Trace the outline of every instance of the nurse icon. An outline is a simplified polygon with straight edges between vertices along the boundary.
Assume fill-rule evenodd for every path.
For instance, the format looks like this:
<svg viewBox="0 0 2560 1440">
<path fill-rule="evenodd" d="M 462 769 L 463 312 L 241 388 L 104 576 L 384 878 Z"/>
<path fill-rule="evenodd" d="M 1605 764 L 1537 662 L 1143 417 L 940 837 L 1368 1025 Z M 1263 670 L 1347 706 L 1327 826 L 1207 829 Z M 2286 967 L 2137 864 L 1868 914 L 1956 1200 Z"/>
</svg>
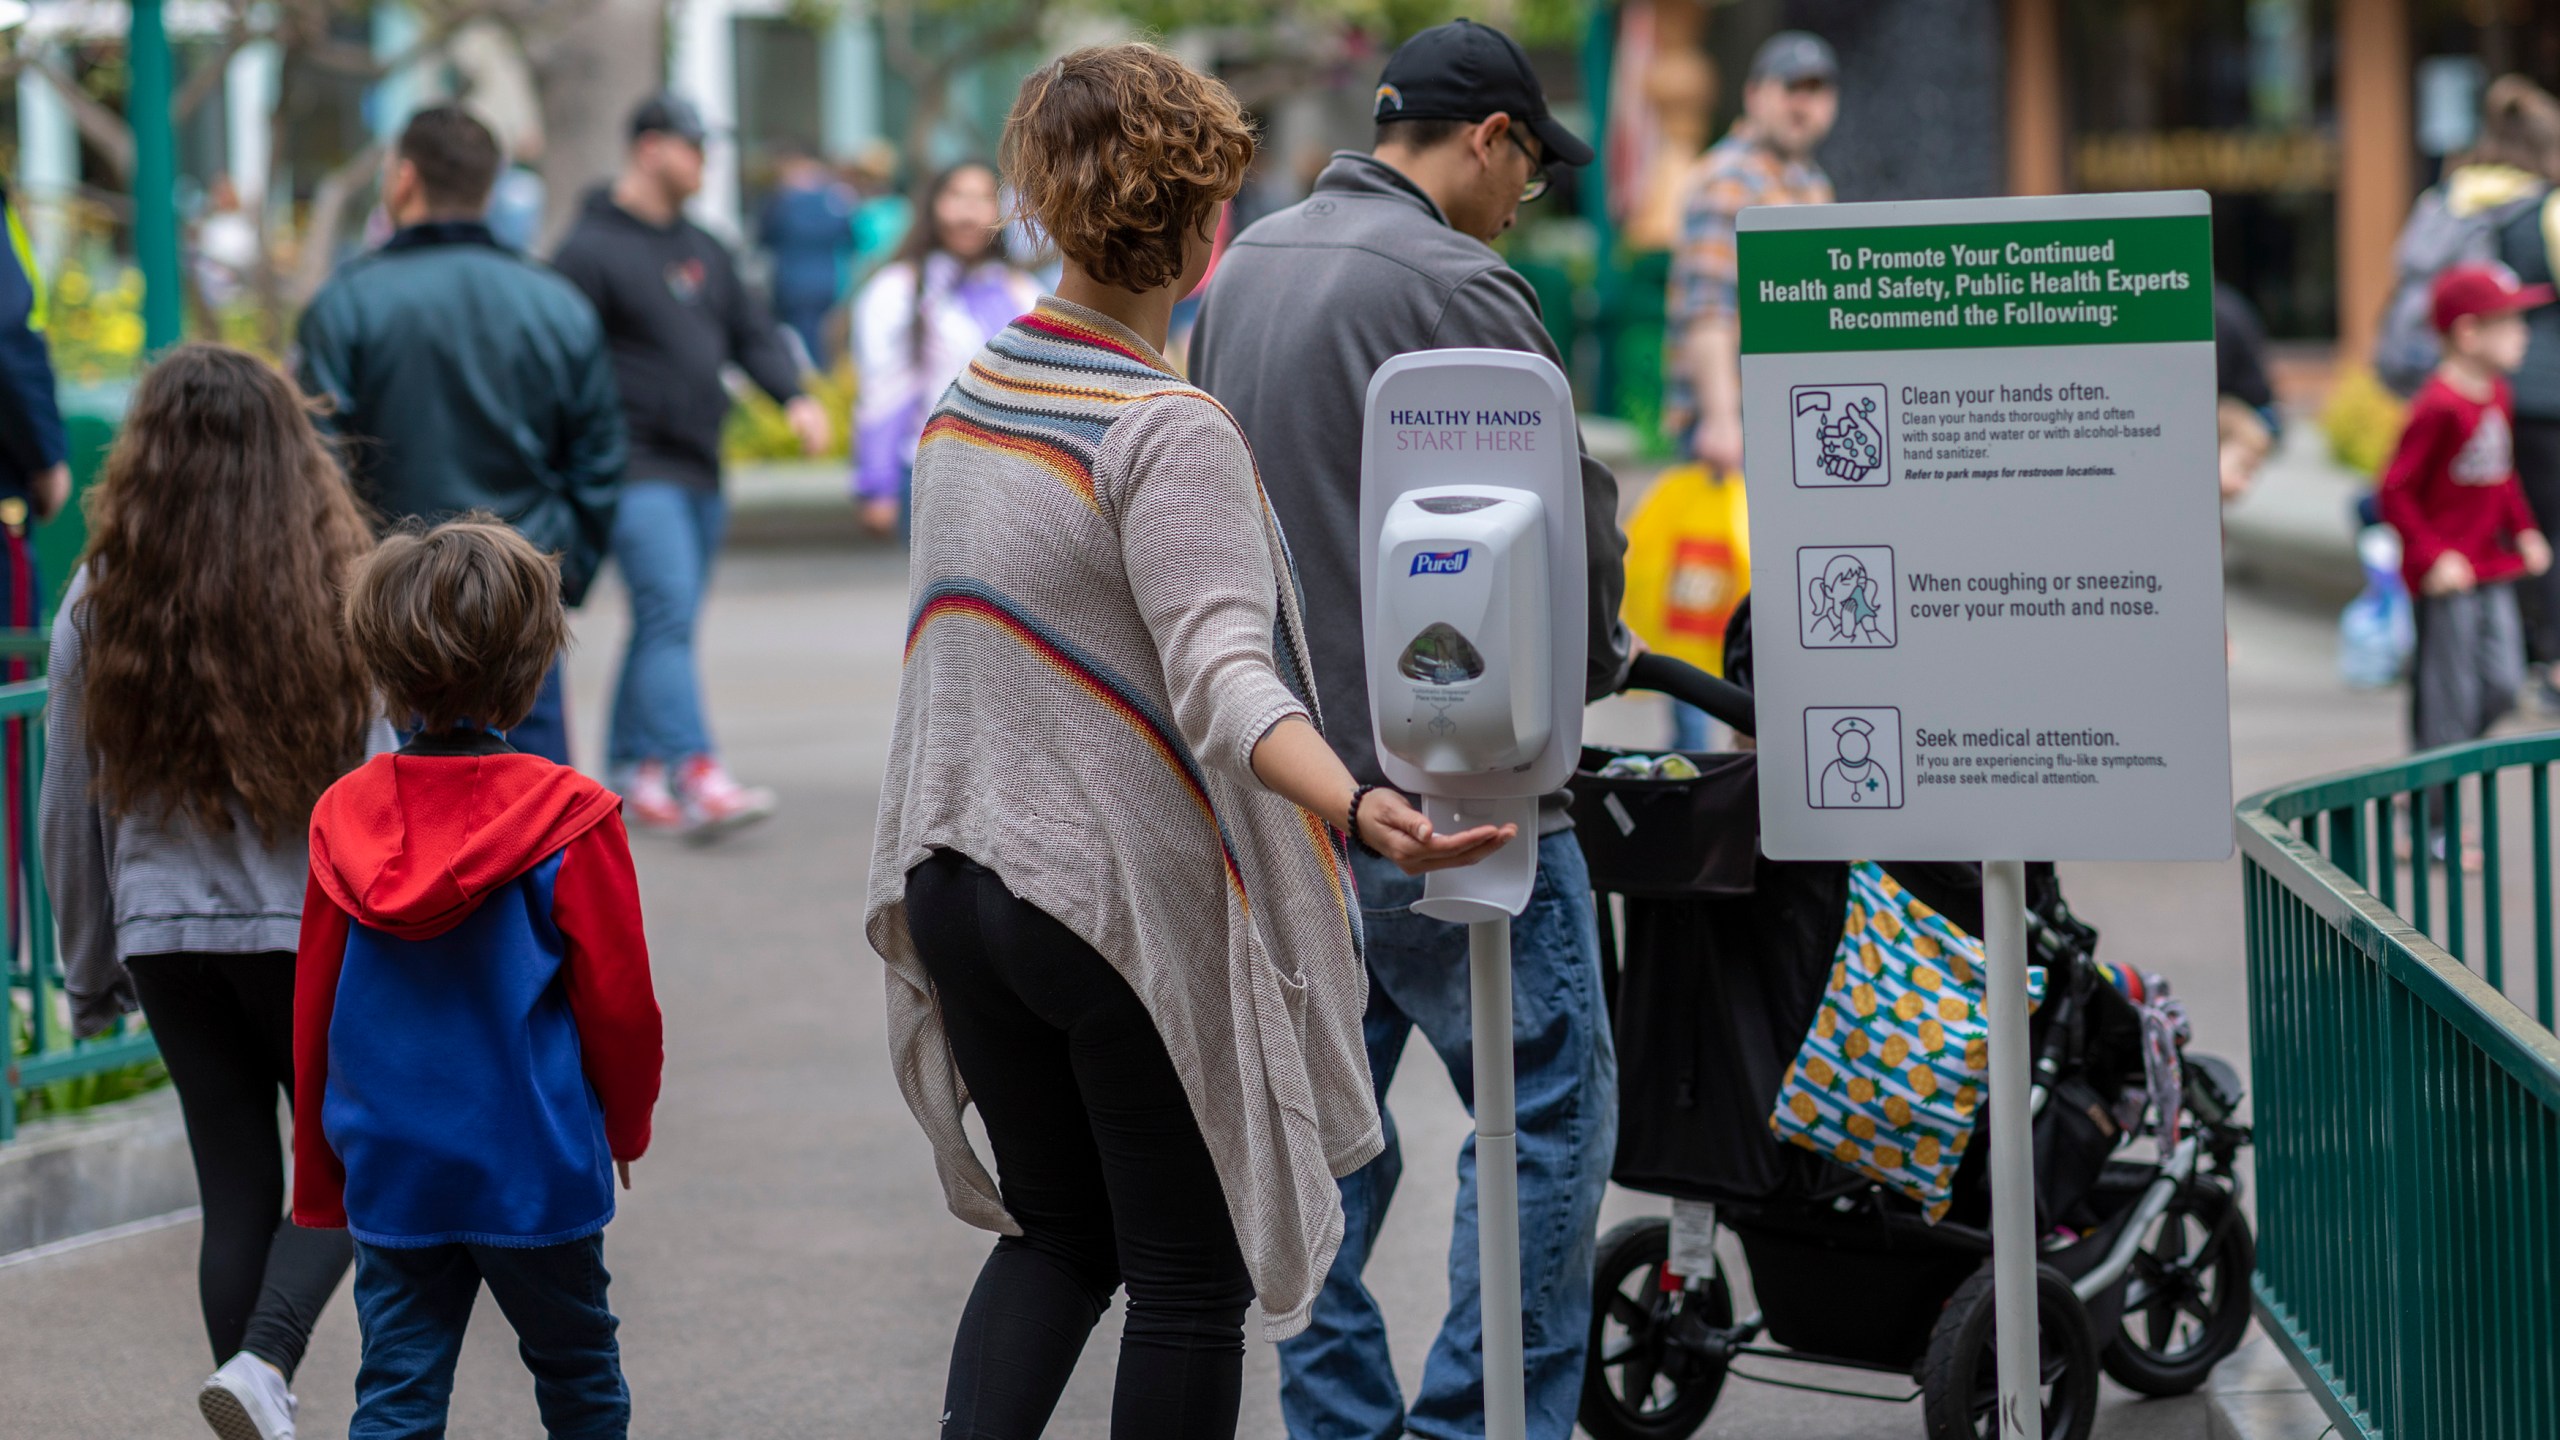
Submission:
<svg viewBox="0 0 2560 1440">
<path fill-rule="evenodd" d="M 1812 771 L 1811 803 L 1815 808 L 1877 810 L 1900 808 L 1902 801 L 1898 772 L 1900 743 L 1898 711 L 1887 708 L 1854 710 L 1807 710 L 1806 715 L 1808 769 Z"/>
</svg>

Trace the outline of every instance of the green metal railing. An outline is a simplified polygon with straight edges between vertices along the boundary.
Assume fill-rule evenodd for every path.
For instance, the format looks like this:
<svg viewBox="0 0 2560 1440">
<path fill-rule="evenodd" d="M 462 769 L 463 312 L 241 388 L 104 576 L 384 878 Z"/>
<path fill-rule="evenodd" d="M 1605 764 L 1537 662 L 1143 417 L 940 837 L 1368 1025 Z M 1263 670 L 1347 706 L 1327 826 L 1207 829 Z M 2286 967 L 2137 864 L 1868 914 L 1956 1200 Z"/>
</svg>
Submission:
<svg viewBox="0 0 2560 1440">
<path fill-rule="evenodd" d="M 107 1036 L 74 1042 L 56 1009 L 62 975 L 53 918 L 44 881 L 34 818 L 43 767 L 43 715 L 48 683 L 39 678 L 0 686 L 0 756 L 15 750 L 16 768 L 6 795 L 7 845 L 0 852 L 7 882 L 0 886 L 0 904 L 5 904 L 6 967 L 10 1020 L 0 1051 L 5 1053 L 5 1095 L 0 1095 L 0 1143 L 14 1137 L 20 1097 L 25 1091 L 150 1061 L 158 1052 L 148 1032 L 133 1032 L 120 1022 Z M 0 631 L 0 659 L 42 658 L 42 633 Z M 29 1040 L 24 1054 L 17 1053 L 17 1019 L 24 1015 Z"/>
<path fill-rule="evenodd" d="M 2346 1436 L 2378 1440 L 2475 1440 L 2560 1434 L 2560 1040 L 2553 1035 L 2554 873 L 2551 780 L 2560 734 L 2457 746 L 2398 764 L 2270 790 L 2241 804 L 2260 1231 L 2256 1295 L 2260 1317 Z M 2507 997 L 2529 981 L 2540 1023 Z M 2466 866 L 2462 836 L 2477 828 L 2477 869 Z"/>
</svg>

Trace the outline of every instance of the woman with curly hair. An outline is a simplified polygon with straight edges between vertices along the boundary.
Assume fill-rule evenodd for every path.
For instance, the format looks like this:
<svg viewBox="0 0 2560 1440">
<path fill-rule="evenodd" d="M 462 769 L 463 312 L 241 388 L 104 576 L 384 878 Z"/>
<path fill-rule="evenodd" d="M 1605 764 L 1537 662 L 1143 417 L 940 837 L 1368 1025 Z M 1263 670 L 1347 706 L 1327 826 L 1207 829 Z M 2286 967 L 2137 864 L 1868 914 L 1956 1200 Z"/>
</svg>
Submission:
<svg viewBox="0 0 2560 1440">
<path fill-rule="evenodd" d="M 393 742 L 338 621 L 342 583 L 372 539 L 337 465 L 294 387 L 265 361 L 229 347 L 196 343 L 176 348 L 143 377 L 89 508 L 90 541 L 54 624 L 40 825 L 44 870 L 58 925 L 75 1029 L 93 1035 L 138 1005 L 147 1018 L 181 1102 L 204 1210 L 198 1278 L 203 1317 L 218 1369 L 199 1389 L 199 1409 L 225 1440 L 272 1440 L 292 1434 L 291 1380 L 317 1316 L 353 1257 L 345 1232 L 297 1229 L 287 1218 L 278 1097 L 291 1095 L 295 953 L 308 869 L 306 833 L 316 797 L 344 772 Z"/>
<path fill-rule="evenodd" d="M 1169 314 L 1206 271 L 1219 208 L 1240 186 L 1254 140 L 1231 94 L 1154 47 L 1131 43 L 1075 52 L 1027 79 L 1005 128 L 1005 173 L 1065 261 L 1057 293 L 992 339 L 932 411 L 916 463 L 909 641 L 872 865 L 868 936 L 887 963 L 893 1061 L 956 1215 L 1000 1234 L 960 1320 L 945 1392 L 944 1438 L 1037 1436 L 1114 1290 L 1129 1292 L 1111 1424 L 1116 1440 L 1233 1436 L 1239 1407 L 1244 1312 L 1256 1297 L 1273 1338 L 1301 1330 L 1344 1228 L 1335 1180 L 1382 1148 L 1359 1029 L 1366 996 L 1345 837 L 1416 871 L 1475 862 L 1512 837 L 1509 827 L 1442 836 L 1394 791 L 1357 785 L 1317 731 L 1305 636 L 1286 550 L 1235 422 L 1163 360 Z M 966 1104 L 978 1107 L 996 1162 L 990 1177 L 960 1121 Z"/>
</svg>

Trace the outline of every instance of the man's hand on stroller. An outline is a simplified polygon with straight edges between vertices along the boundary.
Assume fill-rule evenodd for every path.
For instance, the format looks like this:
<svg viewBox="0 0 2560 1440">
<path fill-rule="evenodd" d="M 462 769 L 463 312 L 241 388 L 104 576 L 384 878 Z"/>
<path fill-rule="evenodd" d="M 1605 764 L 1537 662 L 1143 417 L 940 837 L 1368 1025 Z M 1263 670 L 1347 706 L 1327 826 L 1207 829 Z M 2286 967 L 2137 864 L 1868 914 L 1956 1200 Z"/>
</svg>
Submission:
<svg viewBox="0 0 2560 1440">
<path fill-rule="evenodd" d="M 1355 819 L 1361 839 L 1372 849 L 1410 875 L 1481 862 L 1517 835 L 1517 825 L 1480 826 L 1448 836 L 1435 835 L 1429 819 L 1397 791 L 1382 788 L 1370 790 L 1361 799 Z"/>
</svg>

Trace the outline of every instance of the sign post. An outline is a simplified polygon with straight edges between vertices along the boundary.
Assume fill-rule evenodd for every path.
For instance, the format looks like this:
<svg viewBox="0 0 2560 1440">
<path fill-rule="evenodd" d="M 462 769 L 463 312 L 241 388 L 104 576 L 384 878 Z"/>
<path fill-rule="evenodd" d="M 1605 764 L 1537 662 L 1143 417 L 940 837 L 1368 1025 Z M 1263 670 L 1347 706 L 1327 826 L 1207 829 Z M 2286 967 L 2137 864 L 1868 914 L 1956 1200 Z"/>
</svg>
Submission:
<svg viewBox="0 0 2560 1440">
<path fill-rule="evenodd" d="M 2205 195 L 2184 193 L 1749 209 L 1738 224 L 1743 406 L 1753 551 L 1763 570 L 1753 605 L 1763 847 L 1773 859 L 1980 859 L 1984 872 L 2000 1437 L 2040 1435 L 2023 866 L 2026 859 L 2222 860 L 2233 846 L 2216 451 L 2210 211 Z"/>
</svg>

